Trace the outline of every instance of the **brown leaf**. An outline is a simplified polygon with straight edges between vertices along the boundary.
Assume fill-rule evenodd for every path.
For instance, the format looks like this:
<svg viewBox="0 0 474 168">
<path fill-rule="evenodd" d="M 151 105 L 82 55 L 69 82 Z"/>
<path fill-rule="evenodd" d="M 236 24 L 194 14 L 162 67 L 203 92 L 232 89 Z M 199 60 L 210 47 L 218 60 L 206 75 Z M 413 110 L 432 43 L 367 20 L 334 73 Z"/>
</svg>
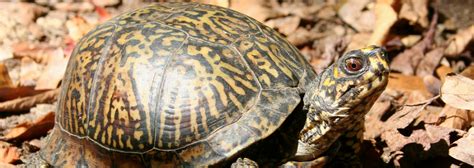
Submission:
<svg viewBox="0 0 474 168">
<path fill-rule="evenodd" d="M 0 162 L 3 163 L 13 163 L 20 160 L 20 151 L 17 147 L 13 146 L 4 146 L 3 144 L 0 148 Z"/>
<path fill-rule="evenodd" d="M 443 47 L 438 47 L 428 52 L 416 68 L 416 75 L 421 77 L 434 74 L 435 68 L 438 66 L 440 62 L 442 57 L 443 57 L 444 49 Z"/>
<path fill-rule="evenodd" d="M 270 20 L 265 23 L 266 24 L 277 29 L 279 32 L 287 36 L 288 36 L 294 33 L 300 24 L 301 18 L 296 16 L 286 16 L 288 17 L 279 18 Z"/>
<path fill-rule="evenodd" d="M 0 63 L 0 88 L 8 87 L 12 87 L 13 85 L 13 84 L 10 77 L 8 73 L 8 70 L 6 66 L 2 63 Z"/>
<path fill-rule="evenodd" d="M 459 130 L 426 124 L 425 126 L 425 130 L 420 129 L 412 131 L 409 136 L 405 136 L 401 134 L 397 129 L 393 129 L 383 132 L 381 137 L 383 141 L 387 144 L 387 148 L 384 150 L 385 160 L 391 160 L 398 155 L 403 154 L 407 157 L 420 157 L 415 159 L 416 160 L 426 159 L 427 155 L 418 155 L 424 152 L 431 151 L 433 155 L 440 155 L 444 157 L 445 153 L 439 151 L 445 151 L 452 142 L 452 139 L 454 139 L 458 136 L 462 136 L 464 132 Z M 422 146 L 422 151 L 419 151 L 419 149 L 410 149 L 410 144 L 418 144 Z M 445 145 L 432 146 L 444 140 Z M 398 152 L 402 150 L 411 152 Z"/>
<path fill-rule="evenodd" d="M 427 76 L 423 76 L 423 81 L 425 85 L 429 92 L 433 95 L 439 95 L 440 90 L 442 83 L 440 80 L 432 75 L 425 75 Z"/>
<path fill-rule="evenodd" d="M 415 69 L 423 58 L 424 56 L 425 50 L 432 44 L 433 40 L 436 30 L 436 25 L 438 17 L 437 13 L 436 12 L 433 16 L 429 29 L 426 33 L 423 39 L 414 46 L 411 48 L 404 51 L 400 54 L 395 57 L 392 62 L 390 66 L 392 70 L 400 72 L 403 74 L 408 75 L 412 75 L 415 73 Z"/>
<path fill-rule="evenodd" d="M 13 87 L 15 88 L 10 87 L 6 87 L 4 88 L 0 88 L 0 102 L 10 100 L 17 98 L 22 97 L 32 96 L 41 93 L 46 91 L 44 90 L 34 90 L 34 88 L 32 87 Z"/>
<path fill-rule="evenodd" d="M 418 24 L 425 28 L 428 27 L 428 19 L 427 14 L 428 16 L 427 0 L 410 0 L 406 1 L 402 1 L 403 3 L 400 12 L 399 18 L 408 20 L 410 24 L 415 25 L 413 24 Z"/>
<path fill-rule="evenodd" d="M 58 48 L 52 53 L 51 54 L 48 60 L 48 63 L 44 70 L 39 77 L 39 79 L 37 80 L 35 89 L 38 90 L 49 89 L 53 89 L 57 88 L 64 75 L 69 57 L 66 57 L 62 49 Z"/>
<path fill-rule="evenodd" d="M 437 96 L 436 96 L 423 102 L 415 104 L 405 105 L 402 107 L 402 109 L 394 113 L 386 122 L 387 126 L 385 128 L 386 130 L 397 129 L 401 129 L 405 128 L 411 124 L 419 115 L 419 113 L 423 111 L 427 105 L 431 103 L 433 101 L 439 97 Z"/>
<path fill-rule="evenodd" d="M 267 19 L 271 16 L 273 15 L 273 11 L 267 7 L 264 6 L 265 3 L 268 3 L 263 0 L 239 0 L 237 1 L 231 1 L 230 6 L 231 9 L 238 11 L 251 17 L 261 22 L 265 21 Z"/>
<path fill-rule="evenodd" d="M 348 0 L 347 2 L 342 5 L 338 12 L 338 16 L 345 22 L 353 27 L 360 32 L 368 32 L 372 30 L 373 28 L 375 17 L 374 11 L 369 11 L 371 10 L 364 11 L 366 5 L 371 1 L 367 0 Z"/>
<path fill-rule="evenodd" d="M 469 112 L 467 110 L 459 109 L 453 107 L 449 105 L 445 105 L 445 106 L 442 110 L 442 114 L 446 115 L 446 119 L 439 125 L 441 126 L 451 128 L 459 129 L 462 130 L 467 127 L 470 123 L 470 118 L 468 115 Z"/>
<path fill-rule="evenodd" d="M 453 72 L 453 71 L 450 67 L 443 65 L 439 66 L 436 70 L 436 73 L 438 77 L 439 77 L 442 82 L 444 82 L 447 75 L 448 74 Z"/>
<path fill-rule="evenodd" d="M 471 26 L 465 29 L 462 29 L 458 31 L 458 33 L 451 38 L 447 48 L 446 47 L 445 53 L 446 55 L 451 56 L 456 56 L 460 54 L 465 50 L 467 45 L 472 41 L 474 40 L 474 25 L 471 25 Z"/>
<path fill-rule="evenodd" d="M 26 42 L 22 42 L 24 43 L 18 43 L 14 45 L 13 46 L 13 54 L 14 54 L 16 58 L 22 58 L 27 57 L 31 58 L 35 62 L 39 64 L 46 65 L 47 61 L 48 60 L 50 55 L 54 52 L 56 48 L 47 44 L 33 44 Z"/>
<path fill-rule="evenodd" d="M 471 65 L 462 71 L 461 74 L 462 75 L 469 78 L 474 80 L 474 64 L 471 64 Z"/>
<path fill-rule="evenodd" d="M 393 8 L 391 4 L 395 2 L 390 2 L 379 0 L 377 0 L 375 5 L 375 9 L 374 10 L 376 19 L 374 25 L 375 25 L 374 30 L 366 45 L 372 45 L 370 44 L 381 45 L 382 43 L 388 34 L 390 29 L 392 26 L 397 20 L 397 14 Z"/>
<path fill-rule="evenodd" d="M 454 142 L 455 146 L 450 148 L 449 151 L 449 155 L 454 158 L 464 162 L 472 166 L 474 166 L 474 127 L 470 128 L 468 132 L 465 136 Z"/>
<path fill-rule="evenodd" d="M 95 26 L 89 23 L 83 18 L 79 16 L 77 16 L 67 20 L 65 24 L 68 31 L 68 34 L 70 38 L 74 41 L 77 41 L 87 33 Z"/>
<path fill-rule="evenodd" d="M 1 138 L 8 141 L 12 141 L 16 140 L 21 141 L 28 140 L 42 136 L 46 135 L 49 130 L 53 128 L 54 124 L 54 116 L 55 116 L 54 112 L 50 112 L 32 122 L 25 122 L 20 124 L 13 128 L 5 135 Z"/>
<path fill-rule="evenodd" d="M 0 45 L 0 61 L 6 60 L 12 58 L 13 58 L 13 52 L 11 47 L 6 45 L 2 45 L 1 47 Z M 0 37 L 1 39 L 1 35 Z"/>
<path fill-rule="evenodd" d="M 468 78 L 461 75 L 454 75 L 450 76 L 447 76 L 445 81 L 441 89 L 441 99 L 447 104 L 456 108 L 470 110 L 474 110 L 474 80 Z"/>
<path fill-rule="evenodd" d="M 0 112 L 18 112 L 25 111 L 33 107 L 37 104 L 44 103 L 52 102 L 56 100 L 59 93 L 59 89 L 55 89 L 55 90 L 48 91 L 43 93 L 32 96 L 20 98 L 14 100 L 3 102 L 0 103 Z"/>
<path fill-rule="evenodd" d="M 287 40 L 291 43 L 296 46 L 301 46 L 306 44 L 311 43 L 315 40 L 322 37 L 326 36 L 327 35 L 323 33 L 319 33 L 307 30 L 305 28 L 299 27 L 295 30 L 295 32 L 290 34 L 287 36 Z"/>
<path fill-rule="evenodd" d="M 21 60 L 20 79 L 20 86 L 35 86 L 38 79 L 42 72 L 43 66 L 37 63 L 32 59 L 28 57 L 23 57 Z"/>
<path fill-rule="evenodd" d="M 433 96 L 428 90 L 426 87 L 422 78 L 417 76 L 413 76 L 405 75 L 397 73 L 390 73 L 387 88 L 404 92 L 418 91 L 426 97 L 431 97 Z"/>
</svg>

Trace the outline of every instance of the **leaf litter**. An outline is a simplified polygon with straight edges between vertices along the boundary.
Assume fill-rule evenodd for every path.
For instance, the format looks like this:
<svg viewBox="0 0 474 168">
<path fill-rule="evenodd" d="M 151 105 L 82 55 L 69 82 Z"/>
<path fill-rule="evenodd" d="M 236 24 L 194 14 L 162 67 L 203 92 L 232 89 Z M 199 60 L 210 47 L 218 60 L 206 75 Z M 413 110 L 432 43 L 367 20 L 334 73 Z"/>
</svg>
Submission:
<svg viewBox="0 0 474 168">
<path fill-rule="evenodd" d="M 244 0 L 240 1 L 222 0 L 196 0 L 202 3 L 208 3 L 230 8 L 249 15 L 278 31 L 301 51 L 316 72 L 320 72 L 342 55 L 346 51 L 372 44 L 382 45 L 388 50 L 392 70 L 387 88 L 366 116 L 364 139 L 362 151 L 363 165 L 367 167 L 414 167 L 418 166 L 465 167 L 474 166 L 473 142 L 474 134 L 473 90 L 474 66 L 473 62 L 474 18 L 459 13 L 474 13 L 473 7 L 455 1 L 441 0 L 437 1 L 419 0 L 308 1 Z M 0 12 L 0 56 L 0 167 L 12 167 L 24 164 L 27 157 L 39 150 L 54 121 L 55 104 L 60 90 L 59 86 L 69 57 L 77 41 L 95 26 L 125 11 L 146 5 L 148 1 L 126 1 L 116 0 L 73 2 L 58 2 L 37 0 L 25 2 L 0 2 L 5 9 Z"/>
</svg>

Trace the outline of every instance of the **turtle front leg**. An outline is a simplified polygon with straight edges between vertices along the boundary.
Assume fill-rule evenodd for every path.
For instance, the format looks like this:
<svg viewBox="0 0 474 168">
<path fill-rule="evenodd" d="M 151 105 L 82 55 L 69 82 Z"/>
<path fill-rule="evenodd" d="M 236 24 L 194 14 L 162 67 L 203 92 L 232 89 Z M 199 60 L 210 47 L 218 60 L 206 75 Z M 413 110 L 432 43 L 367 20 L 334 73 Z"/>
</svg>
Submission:
<svg viewBox="0 0 474 168">
<path fill-rule="evenodd" d="M 237 162 L 232 163 L 231 168 L 258 168 L 258 164 L 254 161 L 250 159 L 246 158 L 239 158 L 235 161 Z"/>
</svg>

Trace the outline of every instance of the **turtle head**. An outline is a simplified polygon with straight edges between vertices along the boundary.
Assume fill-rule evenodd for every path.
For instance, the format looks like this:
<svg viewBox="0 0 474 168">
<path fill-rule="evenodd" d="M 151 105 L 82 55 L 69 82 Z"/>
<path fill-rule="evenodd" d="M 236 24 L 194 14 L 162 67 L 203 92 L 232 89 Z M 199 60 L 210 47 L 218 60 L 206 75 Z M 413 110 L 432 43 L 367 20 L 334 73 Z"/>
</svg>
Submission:
<svg viewBox="0 0 474 168">
<path fill-rule="evenodd" d="M 318 115 L 338 116 L 340 117 L 351 116 L 368 111 L 378 97 L 387 85 L 389 69 L 386 51 L 382 48 L 375 46 L 369 46 L 364 48 L 350 51 L 345 54 L 333 64 L 320 74 L 315 82 L 307 92 L 305 99 L 306 103 L 315 111 L 322 112 Z"/>
</svg>

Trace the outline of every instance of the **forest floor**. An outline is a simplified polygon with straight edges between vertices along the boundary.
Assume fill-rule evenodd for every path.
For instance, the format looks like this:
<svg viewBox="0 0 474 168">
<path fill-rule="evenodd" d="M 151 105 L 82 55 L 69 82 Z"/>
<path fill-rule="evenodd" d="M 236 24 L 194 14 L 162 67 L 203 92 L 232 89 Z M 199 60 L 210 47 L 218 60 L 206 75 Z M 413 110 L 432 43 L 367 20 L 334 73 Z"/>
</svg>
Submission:
<svg viewBox="0 0 474 168">
<path fill-rule="evenodd" d="M 245 0 L 198 0 L 198 2 L 213 4 L 234 9 L 250 16 L 275 29 L 299 49 L 318 73 L 347 51 L 371 44 L 383 45 L 389 52 L 391 72 L 387 88 L 366 117 L 364 140 L 361 156 L 365 167 L 474 167 L 474 41 L 474 1 L 426 0 L 320 0 L 307 1 Z M 68 60 L 75 45 L 82 36 L 97 25 L 119 14 L 148 4 L 148 2 L 125 0 L 91 0 L 84 2 L 59 2 L 44 0 L 36 0 L 31 2 L 0 2 L 0 87 L 0 167 L 13 167 L 24 163 L 24 157 L 41 149 L 46 137 L 54 125 L 55 104 Z"/>
</svg>

